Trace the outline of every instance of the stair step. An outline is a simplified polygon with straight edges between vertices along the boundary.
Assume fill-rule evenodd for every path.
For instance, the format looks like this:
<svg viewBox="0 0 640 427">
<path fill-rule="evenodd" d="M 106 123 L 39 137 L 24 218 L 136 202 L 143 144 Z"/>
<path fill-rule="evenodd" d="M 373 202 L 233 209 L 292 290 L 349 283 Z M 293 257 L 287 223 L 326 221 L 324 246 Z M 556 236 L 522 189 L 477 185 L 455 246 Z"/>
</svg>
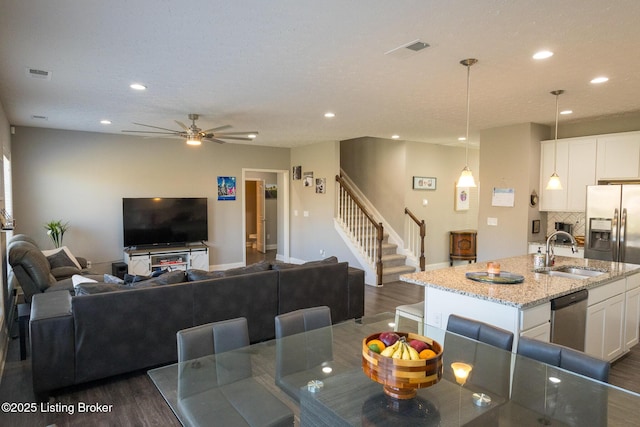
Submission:
<svg viewBox="0 0 640 427">
<path fill-rule="evenodd" d="M 392 267 L 402 266 L 406 266 L 406 256 L 394 253 L 389 255 L 383 255 L 382 258 L 383 267 L 383 271 L 385 271 Z"/>
<path fill-rule="evenodd" d="M 400 266 L 396 267 L 387 268 L 383 269 L 383 274 L 382 283 L 384 284 L 396 281 L 399 281 L 399 276 L 403 274 L 412 273 L 416 271 L 415 267 L 405 266 Z"/>
</svg>

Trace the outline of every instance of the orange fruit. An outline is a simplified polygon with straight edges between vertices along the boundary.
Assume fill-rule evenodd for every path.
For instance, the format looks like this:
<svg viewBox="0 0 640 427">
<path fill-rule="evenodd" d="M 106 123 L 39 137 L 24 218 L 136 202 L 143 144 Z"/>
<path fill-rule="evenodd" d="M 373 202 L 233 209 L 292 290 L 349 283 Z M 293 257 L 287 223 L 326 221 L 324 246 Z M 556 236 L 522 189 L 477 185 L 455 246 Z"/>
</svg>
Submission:
<svg viewBox="0 0 640 427">
<path fill-rule="evenodd" d="M 367 347 L 373 351 L 377 353 L 379 353 L 383 351 L 386 347 L 386 345 L 381 341 L 377 339 L 373 339 L 367 342 Z"/>
<path fill-rule="evenodd" d="M 426 350 L 422 350 L 419 354 L 419 357 L 422 359 L 428 359 L 433 357 L 437 355 L 436 354 L 433 350 L 429 349 L 424 349 Z"/>
</svg>

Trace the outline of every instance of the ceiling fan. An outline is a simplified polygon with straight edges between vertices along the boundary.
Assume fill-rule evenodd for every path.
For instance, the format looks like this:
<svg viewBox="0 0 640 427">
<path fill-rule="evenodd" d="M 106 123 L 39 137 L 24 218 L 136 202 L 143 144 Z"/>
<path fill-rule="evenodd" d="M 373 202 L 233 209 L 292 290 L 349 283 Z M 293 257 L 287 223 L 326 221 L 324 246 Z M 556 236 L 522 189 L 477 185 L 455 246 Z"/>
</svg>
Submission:
<svg viewBox="0 0 640 427">
<path fill-rule="evenodd" d="M 188 114 L 188 118 L 192 121 L 192 125 L 188 126 L 178 120 L 174 120 L 183 130 L 175 130 L 134 122 L 133 124 L 146 127 L 163 130 L 163 132 L 155 131 L 147 131 L 125 130 L 121 132 L 134 133 L 140 133 L 166 135 L 173 137 L 184 138 L 189 145 L 199 145 L 204 141 L 211 141 L 219 143 L 225 143 L 225 140 L 234 140 L 251 141 L 257 136 L 258 132 L 219 132 L 232 127 L 229 125 L 225 125 L 214 128 L 203 130 L 196 126 L 196 121 L 200 116 L 197 114 Z"/>
</svg>

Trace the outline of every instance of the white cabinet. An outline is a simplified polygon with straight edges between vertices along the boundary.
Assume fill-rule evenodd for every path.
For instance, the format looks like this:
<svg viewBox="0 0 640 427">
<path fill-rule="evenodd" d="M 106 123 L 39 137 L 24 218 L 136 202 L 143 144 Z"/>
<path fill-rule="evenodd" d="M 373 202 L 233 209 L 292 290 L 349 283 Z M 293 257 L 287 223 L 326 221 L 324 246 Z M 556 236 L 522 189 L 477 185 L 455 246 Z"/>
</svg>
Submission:
<svg viewBox="0 0 640 427">
<path fill-rule="evenodd" d="M 596 165 L 597 143 L 595 136 L 584 138 L 574 138 L 558 140 L 556 150 L 554 147 L 555 141 L 541 141 L 540 194 L 540 211 L 560 211 L 581 212 L 585 211 L 586 193 L 586 186 L 596 184 Z M 562 190 L 546 190 L 546 185 L 551 175 L 554 171 L 554 152 L 557 152 L 556 168 L 555 169 L 559 176 L 563 187 Z"/>
<path fill-rule="evenodd" d="M 626 279 L 620 279 L 590 290 L 588 304 L 585 348 L 585 352 L 599 358 L 611 361 L 624 353 L 625 349 L 623 345 L 624 318 Z"/>
<path fill-rule="evenodd" d="M 153 271 L 163 269 L 176 270 L 197 269 L 209 271 L 209 264 L 208 247 L 199 245 L 194 247 L 165 249 L 133 250 L 127 250 L 124 255 L 124 259 L 128 266 L 128 273 L 134 275 L 150 275 Z"/>
<path fill-rule="evenodd" d="M 546 303 L 522 311 L 520 321 L 520 336 L 537 339 L 542 341 L 549 342 L 550 340 L 550 328 L 551 310 L 550 303 Z"/>
<path fill-rule="evenodd" d="M 630 132 L 628 133 L 605 135 L 599 136 L 597 140 L 597 170 L 596 175 L 598 180 L 605 179 L 637 179 L 640 175 L 640 132 Z"/>
<path fill-rule="evenodd" d="M 625 317 L 624 342 L 625 350 L 627 350 L 639 343 L 640 313 L 640 274 L 627 277 L 627 288 L 625 300 Z"/>
</svg>

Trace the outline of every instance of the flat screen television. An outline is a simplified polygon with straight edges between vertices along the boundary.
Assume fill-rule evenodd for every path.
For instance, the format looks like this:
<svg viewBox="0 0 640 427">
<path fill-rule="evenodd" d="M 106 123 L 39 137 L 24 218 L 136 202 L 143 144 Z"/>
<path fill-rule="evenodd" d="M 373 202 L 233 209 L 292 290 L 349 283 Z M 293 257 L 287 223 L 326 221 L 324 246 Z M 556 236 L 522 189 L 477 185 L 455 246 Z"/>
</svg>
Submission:
<svg viewBox="0 0 640 427">
<path fill-rule="evenodd" d="M 123 225 L 124 247 L 166 246 L 177 245 L 208 240 L 208 231 L 207 198 L 123 198 Z"/>
</svg>

